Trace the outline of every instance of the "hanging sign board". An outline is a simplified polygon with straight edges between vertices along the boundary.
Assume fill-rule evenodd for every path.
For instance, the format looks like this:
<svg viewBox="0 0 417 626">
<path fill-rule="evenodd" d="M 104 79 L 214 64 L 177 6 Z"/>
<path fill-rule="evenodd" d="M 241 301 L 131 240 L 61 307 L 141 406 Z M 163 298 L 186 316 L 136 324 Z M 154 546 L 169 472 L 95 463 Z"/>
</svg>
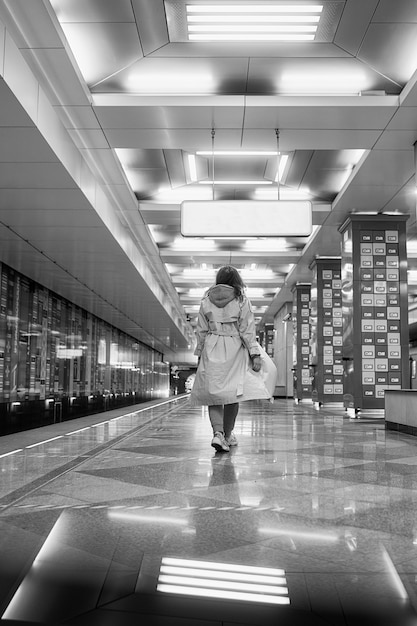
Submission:
<svg viewBox="0 0 417 626">
<path fill-rule="evenodd" d="M 181 205 L 181 234 L 186 237 L 253 237 L 308 236 L 312 233 L 312 206 L 310 201 L 238 201 L 232 200 L 230 201 L 184 201 Z"/>
</svg>

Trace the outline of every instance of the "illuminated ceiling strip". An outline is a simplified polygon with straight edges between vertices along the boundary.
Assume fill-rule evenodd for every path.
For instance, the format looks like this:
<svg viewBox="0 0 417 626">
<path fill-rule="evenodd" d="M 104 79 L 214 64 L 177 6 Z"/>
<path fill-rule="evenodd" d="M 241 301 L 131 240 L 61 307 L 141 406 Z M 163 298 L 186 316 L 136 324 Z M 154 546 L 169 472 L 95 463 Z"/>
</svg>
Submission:
<svg viewBox="0 0 417 626">
<path fill-rule="evenodd" d="M 196 163 L 195 155 L 193 154 L 188 154 L 188 161 L 190 178 L 192 182 L 196 182 L 198 179 Z"/>
<path fill-rule="evenodd" d="M 272 184 L 272 181 L 260 180 L 256 180 L 252 181 L 248 180 L 215 180 L 214 183 L 216 185 L 268 185 Z M 207 180 L 199 181 L 199 184 L 206 185 L 212 185 L 214 181 Z"/>
<path fill-rule="evenodd" d="M 160 573 L 157 586 L 157 591 L 183 595 L 249 601 L 270 604 L 289 604 L 288 590 L 284 570 L 224 563 L 220 563 L 163 557 L 161 561 Z"/>
<path fill-rule="evenodd" d="M 213 579 L 218 580 L 220 576 L 222 580 L 236 581 L 253 583 L 257 582 L 261 584 L 278 585 L 285 583 L 285 579 L 281 576 L 248 573 L 244 573 L 240 571 L 236 571 L 230 572 L 226 571 L 202 569 L 195 567 L 186 567 L 188 568 L 162 564 L 160 570 L 161 574 L 184 575 L 192 577 Z"/>
<path fill-rule="evenodd" d="M 203 156 L 212 156 L 213 154 L 216 156 L 277 156 L 277 151 L 261 151 L 227 150 L 216 150 L 214 151 L 197 151 L 196 154 Z"/>
<path fill-rule="evenodd" d="M 186 9 L 187 13 L 321 13 L 323 9 L 323 5 L 261 5 L 256 4 L 250 5 L 239 5 L 235 4 L 233 5 L 186 5 Z"/>
<path fill-rule="evenodd" d="M 320 16 L 277 16 L 273 15 L 265 16 L 237 15 L 239 16 L 217 15 L 211 16 L 191 16 L 187 17 L 188 25 L 193 24 L 243 24 L 247 23 L 254 24 L 258 23 L 263 24 L 267 23 L 288 24 L 317 24 L 320 20 Z"/>
<path fill-rule="evenodd" d="M 272 604 L 289 605 L 290 601 L 289 597 L 266 595 L 262 594 L 238 592 L 229 590 L 225 591 L 218 589 L 212 589 L 194 588 L 186 586 L 172 585 L 162 583 L 157 585 L 157 591 L 182 595 L 215 598 L 220 598 L 230 600 L 235 600 L 250 601 L 265 604 Z"/>
<path fill-rule="evenodd" d="M 230 590 L 260 593 L 267 593 L 271 595 L 288 595 L 288 589 L 286 586 L 260 585 L 252 583 L 243 583 L 226 581 L 222 579 L 211 580 L 186 578 L 186 576 L 171 576 L 163 574 L 159 576 L 159 582 L 163 583 L 181 585 L 188 585 L 192 587 L 201 587 L 214 589 L 219 587 Z M 286 584 L 285 578 L 283 584 Z"/>
<path fill-rule="evenodd" d="M 282 33 L 284 32 L 305 33 L 317 32 L 317 26 L 305 25 L 264 25 L 266 24 L 252 25 L 243 24 L 241 25 L 227 25 L 222 24 L 218 25 L 188 25 L 188 31 L 191 32 L 214 33 L 231 32 L 258 33 Z"/>
<path fill-rule="evenodd" d="M 256 566 L 252 566 L 226 563 L 221 563 L 210 561 L 193 560 L 170 557 L 163 557 L 161 563 L 165 565 L 172 565 L 193 568 L 197 567 L 203 569 L 225 571 L 245 572 L 246 573 L 270 575 L 281 576 L 285 576 L 285 570 L 276 568 Z"/>
<path fill-rule="evenodd" d="M 277 35 L 272 34 L 268 35 L 245 34 L 239 35 L 231 33 L 232 34 L 209 34 L 205 35 L 201 34 L 189 34 L 189 40 L 192 41 L 314 41 L 314 35 L 291 35 L 287 34 Z"/>
</svg>

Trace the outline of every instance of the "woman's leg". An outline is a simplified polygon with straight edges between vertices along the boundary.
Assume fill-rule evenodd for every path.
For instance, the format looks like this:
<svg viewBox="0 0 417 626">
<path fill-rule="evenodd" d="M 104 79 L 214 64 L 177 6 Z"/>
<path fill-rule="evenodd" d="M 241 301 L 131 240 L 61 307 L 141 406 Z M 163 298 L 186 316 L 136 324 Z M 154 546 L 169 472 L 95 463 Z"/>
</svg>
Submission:
<svg viewBox="0 0 417 626">
<path fill-rule="evenodd" d="M 239 409 L 239 404 L 237 401 L 236 403 L 228 404 L 224 405 L 224 431 L 226 438 L 230 437 L 232 431 L 233 431 L 236 419 Z"/>
<path fill-rule="evenodd" d="M 223 405 L 212 405 L 208 407 L 209 417 L 213 429 L 213 433 L 218 432 L 224 432 L 223 408 Z"/>
</svg>

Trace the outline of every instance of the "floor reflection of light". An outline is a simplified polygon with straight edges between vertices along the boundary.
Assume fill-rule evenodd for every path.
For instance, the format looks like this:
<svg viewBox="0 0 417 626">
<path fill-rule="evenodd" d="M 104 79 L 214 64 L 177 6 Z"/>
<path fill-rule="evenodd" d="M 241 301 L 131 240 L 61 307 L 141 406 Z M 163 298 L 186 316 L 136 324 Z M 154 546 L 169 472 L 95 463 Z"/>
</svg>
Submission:
<svg viewBox="0 0 417 626">
<path fill-rule="evenodd" d="M 258 528 L 258 532 L 262 534 L 284 536 L 295 538 L 310 540 L 316 540 L 332 542 L 336 542 L 339 540 L 339 536 L 334 534 L 327 533 L 296 531 L 290 529 L 270 528 L 264 527 Z"/>
<path fill-rule="evenodd" d="M 0 618 L 0 621 L 8 619 L 20 619 L 20 610 L 24 611 L 25 601 L 30 596 L 33 585 L 34 578 L 39 568 L 43 562 L 48 566 L 48 562 L 53 559 L 57 552 L 59 544 L 65 535 L 66 527 L 66 520 L 65 516 L 61 514 L 50 531 L 34 560 L 31 567 L 16 591 L 3 614 Z"/>
<path fill-rule="evenodd" d="M 408 600 L 409 596 L 403 584 L 396 568 L 389 555 L 387 551 L 383 547 L 383 558 L 387 566 L 388 571 L 395 586 L 398 592 L 400 597 L 404 600 Z"/>
<path fill-rule="evenodd" d="M 172 516 L 173 515 L 168 516 L 149 514 L 145 512 L 141 513 L 116 510 L 108 510 L 108 518 L 127 521 L 142 522 L 149 522 L 161 524 L 168 524 L 184 526 L 188 526 L 188 520 L 184 518 Z"/>
<path fill-rule="evenodd" d="M 222 563 L 189 560 L 163 557 L 158 580 L 157 591 L 183 595 L 206 597 L 231 600 L 239 600 L 272 604 L 289 604 L 288 589 L 286 585 L 285 571 L 281 569 L 259 567 Z"/>
</svg>

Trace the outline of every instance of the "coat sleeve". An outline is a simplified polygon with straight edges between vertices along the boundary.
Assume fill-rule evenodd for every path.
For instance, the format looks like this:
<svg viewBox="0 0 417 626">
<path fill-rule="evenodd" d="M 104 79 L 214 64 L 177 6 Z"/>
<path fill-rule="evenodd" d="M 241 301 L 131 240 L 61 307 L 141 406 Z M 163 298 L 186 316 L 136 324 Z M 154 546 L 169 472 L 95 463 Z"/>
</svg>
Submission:
<svg viewBox="0 0 417 626">
<path fill-rule="evenodd" d="M 205 339 L 209 329 L 208 321 L 203 311 L 202 305 L 201 304 L 198 316 L 196 330 L 196 334 L 197 344 L 194 353 L 196 356 L 200 357 L 204 346 Z"/>
<path fill-rule="evenodd" d="M 251 356 L 257 354 L 259 355 L 259 348 L 256 339 L 256 335 L 254 315 L 253 314 L 251 304 L 248 298 L 245 298 L 242 304 L 239 320 L 239 333 L 244 344 L 248 350 Z"/>
</svg>

